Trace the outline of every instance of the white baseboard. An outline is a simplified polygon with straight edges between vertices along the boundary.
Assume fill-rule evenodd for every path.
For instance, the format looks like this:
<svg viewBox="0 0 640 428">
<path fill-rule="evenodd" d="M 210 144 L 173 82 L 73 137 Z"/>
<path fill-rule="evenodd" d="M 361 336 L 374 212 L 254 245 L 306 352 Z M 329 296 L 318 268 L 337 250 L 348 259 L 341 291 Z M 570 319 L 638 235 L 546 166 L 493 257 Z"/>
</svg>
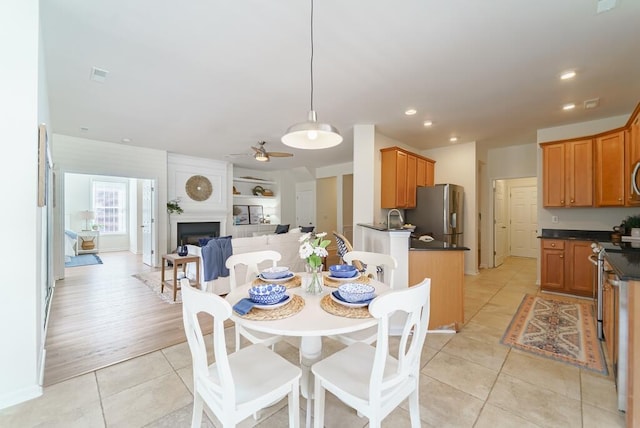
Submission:
<svg viewBox="0 0 640 428">
<path fill-rule="evenodd" d="M 0 410 L 41 396 L 43 393 L 43 388 L 39 385 L 33 385 L 20 390 L 11 392 L 4 395 L 0 397 Z"/>
</svg>

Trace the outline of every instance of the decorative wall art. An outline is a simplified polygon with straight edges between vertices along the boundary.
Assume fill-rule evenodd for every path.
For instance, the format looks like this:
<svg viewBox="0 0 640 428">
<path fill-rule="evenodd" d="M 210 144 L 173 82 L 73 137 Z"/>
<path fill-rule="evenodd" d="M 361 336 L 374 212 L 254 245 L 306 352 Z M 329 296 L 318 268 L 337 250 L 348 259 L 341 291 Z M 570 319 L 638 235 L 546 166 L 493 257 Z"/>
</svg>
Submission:
<svg viewBox="0 0 640 428">
<path fill-rule="evenodd" d="M 263 222 L 264 215 L 263 212 L 263 206 L 261 205 L 250 205 L 249 208 L 249 212 L 250 224 L 259 224 Z"/>
<path fill-rule="evenodd" d="M 235 225 L 246 225 L 250 224 L 249 206 L 245 205 L 233 205 L 233 216 Z"/>
<path fill-rule="evenodd" d="M 187 194 L 192 200 L 199 201 L 203 201 L 208 200 L 212 193 L 212 186 L 211 182 L 207 177 L 200 175 L 194 175 L 187 180 L 185 184 L 185 190 Z"/>
</svg>

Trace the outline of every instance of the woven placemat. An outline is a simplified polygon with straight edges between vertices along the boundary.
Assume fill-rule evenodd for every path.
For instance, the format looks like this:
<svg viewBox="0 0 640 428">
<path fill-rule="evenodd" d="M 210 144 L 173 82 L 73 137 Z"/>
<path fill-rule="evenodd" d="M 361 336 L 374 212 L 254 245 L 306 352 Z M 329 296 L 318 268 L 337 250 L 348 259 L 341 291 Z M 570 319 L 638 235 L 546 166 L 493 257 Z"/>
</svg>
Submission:
<svg viewBox="0 0 640 428">
<path fill-rule="evenodd" d="M 337 288 L 341 285 L 345 283 L 348 281 L 342 281 L 341 281 L 333 279 L 328 276 L 328 274 L 325 274 L 323 278 L 324 285 L 329 286 L 327 287 Z M 368 276 L 362 275 L 361 276 L 355 279 L 356 280 L 349 281 L 348 282 L 357 283 L 362 283 L 367 284 L 370 282 L 370 278 Z"/>
<path fill-rule="evenodd" d="M 353 308 L 347 307 L 336 302 L 332 299 L 330 294 L 323 296 L 320 304 L 322 309 L 331 314 L 344 317 L 351 318 L 372 318 L 367 306 L 358 308 Z"/>
<path fill-rule="evenodd" d="M 267 310 L 263 309 L 253 308 L 246 314 L 240 317 L 246 319 L 260 321 L 277 320 L 286 318 L 296 314 L 302 310 L 305 304 L 304 299 L 300 296 L 296 295 L 292 295 L 289 303 L 274 309 Z"/>
<path fill-rule="evenodd" d="M 294 275 L 294 277 L 284 282 L 278 283 L 284 285 L 287 289 L 294 288 L 301 286 L 302 280 L 300 276 L 301 275 Z M 259 278 L 257 278 L 253 280 L 252 284 L 254 285 L 271 284 L 268 282 L 264 281 Z"/>
</svg>

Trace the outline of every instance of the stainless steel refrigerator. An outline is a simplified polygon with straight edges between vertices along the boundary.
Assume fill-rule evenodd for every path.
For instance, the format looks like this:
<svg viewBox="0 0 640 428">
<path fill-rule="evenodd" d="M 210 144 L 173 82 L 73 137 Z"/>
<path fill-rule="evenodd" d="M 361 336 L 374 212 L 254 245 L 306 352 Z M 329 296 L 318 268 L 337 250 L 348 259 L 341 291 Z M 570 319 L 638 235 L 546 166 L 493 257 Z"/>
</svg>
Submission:
<svg viewBox="0 0 640 428">
<path fill-rule="evenodd" d="M 405 210 L 406 222 L 416 226 L 414 236 L 431 235 L 434 239 L 446 242 L 452 246 L 463 246 L 463 211 L 464 191 L 462 186 L 451 184 L 439 184 L 429 187 L 418 187 L 416 195 L 416 208 Z"/>
</svg>

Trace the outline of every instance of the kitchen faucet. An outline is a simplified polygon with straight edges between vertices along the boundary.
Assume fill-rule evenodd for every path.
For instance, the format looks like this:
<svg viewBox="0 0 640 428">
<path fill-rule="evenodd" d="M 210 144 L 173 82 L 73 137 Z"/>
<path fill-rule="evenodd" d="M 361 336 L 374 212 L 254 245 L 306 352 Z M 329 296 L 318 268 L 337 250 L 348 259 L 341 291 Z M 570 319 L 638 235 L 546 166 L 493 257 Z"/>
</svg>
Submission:
<svg viewBox="0 0 640 428">
<path fill-rule="evenodd" d="M 394 209 L 389 210 L 387 216 L 387 227 L 388 229 L 392 229 L 390 221 L 392 212 L 393 213 L 395 213 L 399 219 L 401 223 L 400 226 L 401 227 L 404 222 L 403 218 L 399 210 L 394 208 Z"/>
</svg>

